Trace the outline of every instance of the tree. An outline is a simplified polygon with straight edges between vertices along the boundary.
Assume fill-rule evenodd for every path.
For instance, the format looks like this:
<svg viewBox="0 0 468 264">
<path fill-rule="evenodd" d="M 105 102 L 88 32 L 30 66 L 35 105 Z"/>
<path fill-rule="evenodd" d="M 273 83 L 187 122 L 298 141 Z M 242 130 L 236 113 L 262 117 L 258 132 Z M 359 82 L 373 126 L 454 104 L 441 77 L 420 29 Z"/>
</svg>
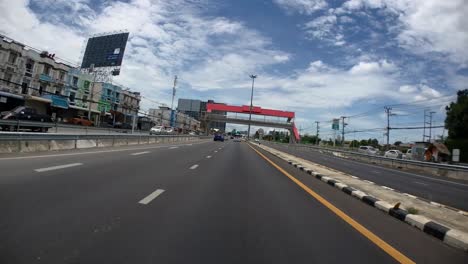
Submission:
<svg viewBox="0 0 468 264">
<path fill-rule="evenodd" d="M 396 146 L 399 146 L 403 143 L 401 141 L 397 141 L 393 144 Z"/>
<path fill-rule="evenodd" d="M 448 129 L 448 137 L 446 143 L 449 149 L 460 149 L 460 161 L 468 162 L 468 94 L 468 89 L 457 91 L 457 100 L 446 107 L 446 111 L 445 128 Z"/>
</svg>

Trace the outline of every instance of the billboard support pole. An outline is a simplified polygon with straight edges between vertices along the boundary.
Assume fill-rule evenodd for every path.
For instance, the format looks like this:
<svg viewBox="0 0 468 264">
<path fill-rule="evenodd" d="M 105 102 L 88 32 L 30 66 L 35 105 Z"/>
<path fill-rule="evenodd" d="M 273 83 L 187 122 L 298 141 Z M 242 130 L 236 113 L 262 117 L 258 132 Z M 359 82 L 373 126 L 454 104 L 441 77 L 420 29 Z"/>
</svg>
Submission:
<svg viewBox="0 0 468 264">
<path fill-rule="evenodd" d="M 93 73 L 93 81 L 91 85 L 90 98 L 90 100 L 88 100 L 88 119 L 91 120 L 91 104 L 93 100 L 94 92 L 94 87 L 96 80 L 96 71 L 94 69 L 94 64 L 92 64 L 90 68 L 90 69 Z"/>
</svg>

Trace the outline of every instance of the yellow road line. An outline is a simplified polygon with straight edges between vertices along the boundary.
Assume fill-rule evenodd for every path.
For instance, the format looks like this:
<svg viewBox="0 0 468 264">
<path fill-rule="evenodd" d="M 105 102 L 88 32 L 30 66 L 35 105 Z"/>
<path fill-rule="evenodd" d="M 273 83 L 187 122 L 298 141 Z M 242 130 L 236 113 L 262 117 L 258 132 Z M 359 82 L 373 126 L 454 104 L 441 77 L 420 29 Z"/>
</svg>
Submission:
<svg viewBox="0 0 468 264">
<path fill-rule="evenodd" d="M 311 189 L 300 181 L 294 177 L 259 151 L 253 147 L 249 143 L 249 147 L 251 148 L 259 155 L 267 161 L 274 167 L 298 185 L 309 194 L 355 229 L 364 236 L 400 263 L 409 264 L 415 262 L 410 259 L 387 243 L 369 230 L 332 204 Z"/>
</svg>

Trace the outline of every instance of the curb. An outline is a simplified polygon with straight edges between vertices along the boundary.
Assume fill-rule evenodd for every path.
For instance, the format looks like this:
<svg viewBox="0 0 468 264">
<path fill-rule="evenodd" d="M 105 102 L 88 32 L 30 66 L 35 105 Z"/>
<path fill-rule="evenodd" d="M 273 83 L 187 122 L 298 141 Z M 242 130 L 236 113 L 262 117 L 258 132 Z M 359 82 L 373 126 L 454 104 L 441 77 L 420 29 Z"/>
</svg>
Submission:
<svg viewBox="0 0 468 264">
<path fill-rule="evenodd" d="M 350 187 L 331 177 L 326 176 L 312 170 L 312 169 L 291 160 L 287 160 L 281 155 L 269 151 L 262 148 L 262 149 L 279 158 L 286 161 L 291 165 L 311 175 L 329 185 L 337 188 L 347 194 L 360 200 L 365 203 L 382 211 L 397 219 L 417 228 L 418 229 L 436 238 L 453 247 L 461 249 L 466 252 L 468 252 L 468 233 L 462 232 L 458 230 L 447 227 L 421 215 L 410 214 L 407 210 L 401 209 L 375 197 L 369 195 L 357 189 Z"/>
</svg>

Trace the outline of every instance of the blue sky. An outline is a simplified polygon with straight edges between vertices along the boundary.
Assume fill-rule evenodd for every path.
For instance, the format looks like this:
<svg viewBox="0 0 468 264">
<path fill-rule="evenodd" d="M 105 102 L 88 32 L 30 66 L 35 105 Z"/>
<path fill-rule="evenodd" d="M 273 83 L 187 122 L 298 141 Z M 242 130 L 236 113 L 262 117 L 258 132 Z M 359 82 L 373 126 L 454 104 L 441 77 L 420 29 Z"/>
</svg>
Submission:
<svg viewBox="0 0 468 264">
<path fill-rule="evenodd" d="M 131 32 L 121 75 L 114 80 L 144 94 L 143 109 L 156 106 L 155 102 L 169 103 L 173 75 L 179 75 L 178 97 L 208 99 L 234 104 L 248 104 L 250 92 L 249 73 L 257 74 L 254 104 L 259 106 L 293 111 L 297 113 L 296 124 L 306 132 L 315 133 L 314 120 L 322 121 L 322 135 L 328 137 L 331 131 L 328 121 L 336 117 L 349 116 L 347 131 L 366 131 L 348 134 L 353 139 L 375 137 L 382 141 L 386 121 L 383 106 L 393 104 L 392 126 L 422 126 L 424 108 L 433 110 L 436 125 L 442 124 L 444 117 L 444 105 L 454 98 L 456 90 L 467 88 L 468 79 L 467 22 L 468 4 L 463 0 L 440 1 L 436 0 L 359 0 L 337 1 L 315 0 L 238 0 L 234 1 L 190 0 L 155 1 L 143 0 L 112 1 L 88 0 L 20 0 L 16 1 L 0 0 L 0 30 L 5 34 L 28 45 L 54 52 L 60 57 L 75 62 L 79 61 L 86 38 L 92 34 L 126 29 Z M 391 141 L 400 140 L 409 141 L 422 139 L 422 130 L 396 130 L 391 132 Z M 442 129 L 436 129 L 432 134 L 443 134 Z"/>
</svg>

